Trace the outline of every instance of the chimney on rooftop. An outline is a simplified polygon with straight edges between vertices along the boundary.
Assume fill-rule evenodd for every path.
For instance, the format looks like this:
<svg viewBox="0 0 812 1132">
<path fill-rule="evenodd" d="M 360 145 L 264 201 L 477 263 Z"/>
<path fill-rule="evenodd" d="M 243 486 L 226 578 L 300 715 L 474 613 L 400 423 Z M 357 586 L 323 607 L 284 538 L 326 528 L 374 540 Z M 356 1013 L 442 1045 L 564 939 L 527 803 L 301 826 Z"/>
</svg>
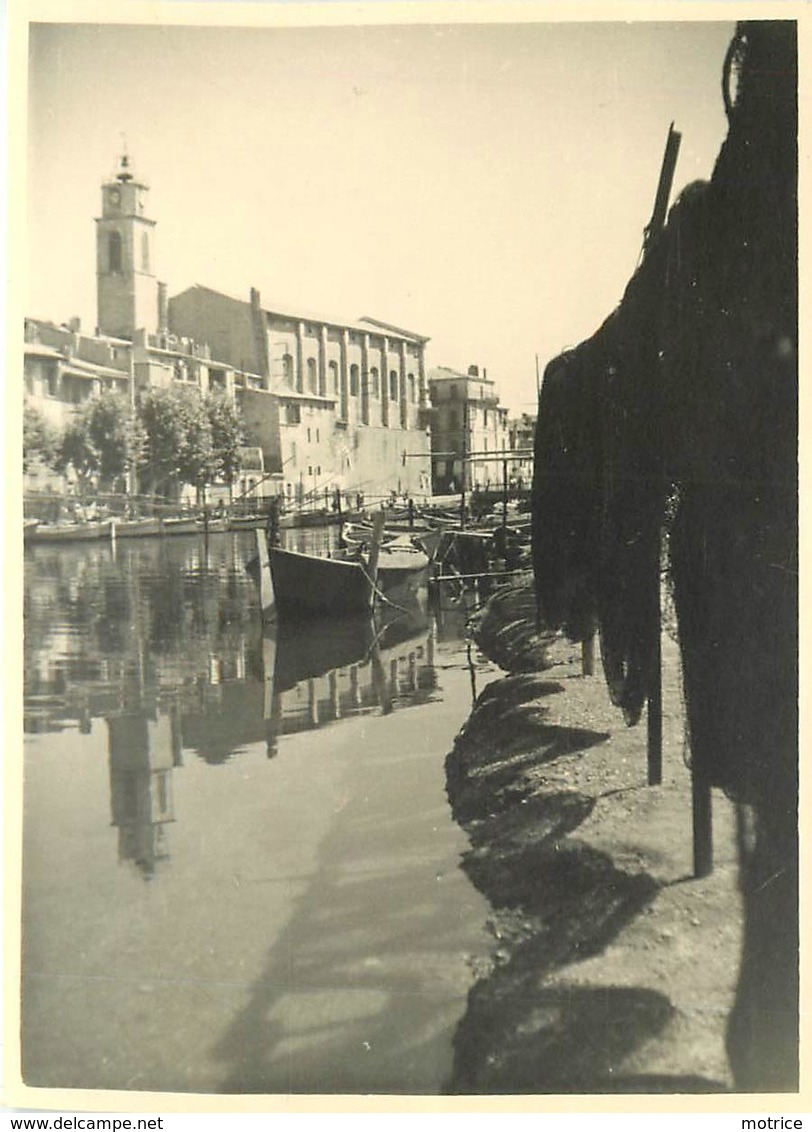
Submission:
<svg viewBox="0 0 812 1132">
<path fill-rule="evenodd" d="M 479 373 L 479 369 L 477 365 L 471 364 L 468 368 L 468 376 L 474 377 L 478 377 Z"/>
</svg>

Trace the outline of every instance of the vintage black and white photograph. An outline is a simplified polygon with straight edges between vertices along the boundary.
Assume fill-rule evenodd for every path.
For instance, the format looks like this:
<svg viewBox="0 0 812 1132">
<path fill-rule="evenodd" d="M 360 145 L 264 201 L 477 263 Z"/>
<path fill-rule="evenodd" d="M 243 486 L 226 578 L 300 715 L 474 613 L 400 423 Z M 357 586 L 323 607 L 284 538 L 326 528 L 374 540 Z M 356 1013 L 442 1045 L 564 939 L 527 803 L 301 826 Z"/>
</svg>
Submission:
<svg viewBox="0 0 812 1132">
<path fill-rule="evenodd" d="M 27 22 L 24 52 L 24 265 L 15 278 L 25 308 L 10 402 L 21 421 L 23 672 L 20 901 L 19 1078 L 25 1089 L 216 1096 L 569 1097 L 785 1094 L 799 1096 L 798 729 L 798 6 L 729 5 L 660 19 L 654 3 L 595 19 L 545 16 L 544 5 L 374 5 L 360 18 L 339 2 L 306 19 L 287 4 L 239 5 L 240 19 L 190 4 L 111 6 L 116 20 L 66 13 Z"/>
</svg>

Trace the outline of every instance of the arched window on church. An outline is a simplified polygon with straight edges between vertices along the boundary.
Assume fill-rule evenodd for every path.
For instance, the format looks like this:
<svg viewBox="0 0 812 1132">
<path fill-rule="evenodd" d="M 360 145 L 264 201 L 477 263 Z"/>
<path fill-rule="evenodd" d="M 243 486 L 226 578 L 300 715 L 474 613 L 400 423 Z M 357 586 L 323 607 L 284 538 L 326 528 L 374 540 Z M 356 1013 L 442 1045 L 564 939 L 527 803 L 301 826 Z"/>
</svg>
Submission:
<svg viewBox="0 0 812 1132">
<path fill-rule="evenodd" d="M 359 392 L 359 367 L 355 364 L 351 364 L 349 372 L 349 391 L 351 396 L 357 396 Z"/>
<path fill-rule="evenodd" d="M 149 237 L 147 231 L 142 234 L 142 270 L 148 273 L 150 269 L 149 242 Z"/>
<path fill-rule="evenodd" d="M 315 394 L 317 391 L 317 364 L 315 359 L 311 357 L 307 359 L 308 392 Z"/>
<path fill-rule="evenodd" d="M 108 244 L 108 257 L 109 271 L 112 273 L 120 273 L 122 270 L 122 242 L 120 233 L 114 230 L 109 233 Z"/>
</svg>

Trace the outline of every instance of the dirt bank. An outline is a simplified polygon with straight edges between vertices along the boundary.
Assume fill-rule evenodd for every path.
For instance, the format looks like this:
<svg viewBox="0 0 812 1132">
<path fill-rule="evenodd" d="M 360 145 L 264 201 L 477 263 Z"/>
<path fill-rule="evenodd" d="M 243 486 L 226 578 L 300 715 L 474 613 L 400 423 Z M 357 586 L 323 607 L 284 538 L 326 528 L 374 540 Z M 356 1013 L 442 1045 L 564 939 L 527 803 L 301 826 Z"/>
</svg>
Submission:
<svg viewBox="0 0 812 1132">
<path fill-rule="evenodd" d="M 733 1087 L 723 1043 L 737 975 L 742 912 L 736 882 L 734 808 L 714 791 L 714 873 L 701 881 L 692 878 L 691 806 L 677 645 L 666 635 L 663 642 L 664 765 L 662 786 L 647 786 L 645 722 L 630 730 L 608 699 L 598 659 L 595 677 L 582 676 L 580 646 L 533 632 L 529 577 L 492 603 L 474 629 L 479 648 L 509 673 L 484 688 L 446 763 L 447 785 L 454 814 L 471 841 L 463 867 L 493 908 L 492 927 L 498 943 L 493 964 L 480 972 L 455 1039 L 455 1064 L 451 1093 L 665 1093 L 725 1091 Z"/>
</svg>

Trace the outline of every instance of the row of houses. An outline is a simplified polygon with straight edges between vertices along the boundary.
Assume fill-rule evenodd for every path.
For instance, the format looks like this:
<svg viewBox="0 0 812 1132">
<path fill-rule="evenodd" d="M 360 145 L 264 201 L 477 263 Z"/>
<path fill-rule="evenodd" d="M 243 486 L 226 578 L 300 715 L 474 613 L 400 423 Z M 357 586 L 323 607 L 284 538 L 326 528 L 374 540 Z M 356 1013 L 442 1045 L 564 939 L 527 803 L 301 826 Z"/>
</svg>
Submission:
<svg viewBox="0 0 812 1132">
<path fill-rule="evenodd" d="M 96 220 L 97 328 L 84 333 L 77 319 L 60 325 L 30 317 L 25 328 L 25 398 L 50 424 L 62 428 L 87 400 L 111 389 L 136 400 L 146 387 L 174 384 L 202 393 L 217 391 L 237 401 L 245 424 L 246 453 L 239 493 L 264 497 L 278 493 L 293 501 L 338 491 L 368 499 L 395 493 L 418 497 L 498 484 L 521 457 L 515 449 L 515 432 L 485 370 L 472 365 L 466 373 L 426 365 L 427 336 L 367 316 L 348 322 L 265 304 L 255 288 L 243 299 L 197 284 L 172 297 L 154 272 L 154 221 L 147 214 L 148 185 L 136 177 L 126 154 L 114 174 L 102 184 L 102 213 Z"/>
</svg>

